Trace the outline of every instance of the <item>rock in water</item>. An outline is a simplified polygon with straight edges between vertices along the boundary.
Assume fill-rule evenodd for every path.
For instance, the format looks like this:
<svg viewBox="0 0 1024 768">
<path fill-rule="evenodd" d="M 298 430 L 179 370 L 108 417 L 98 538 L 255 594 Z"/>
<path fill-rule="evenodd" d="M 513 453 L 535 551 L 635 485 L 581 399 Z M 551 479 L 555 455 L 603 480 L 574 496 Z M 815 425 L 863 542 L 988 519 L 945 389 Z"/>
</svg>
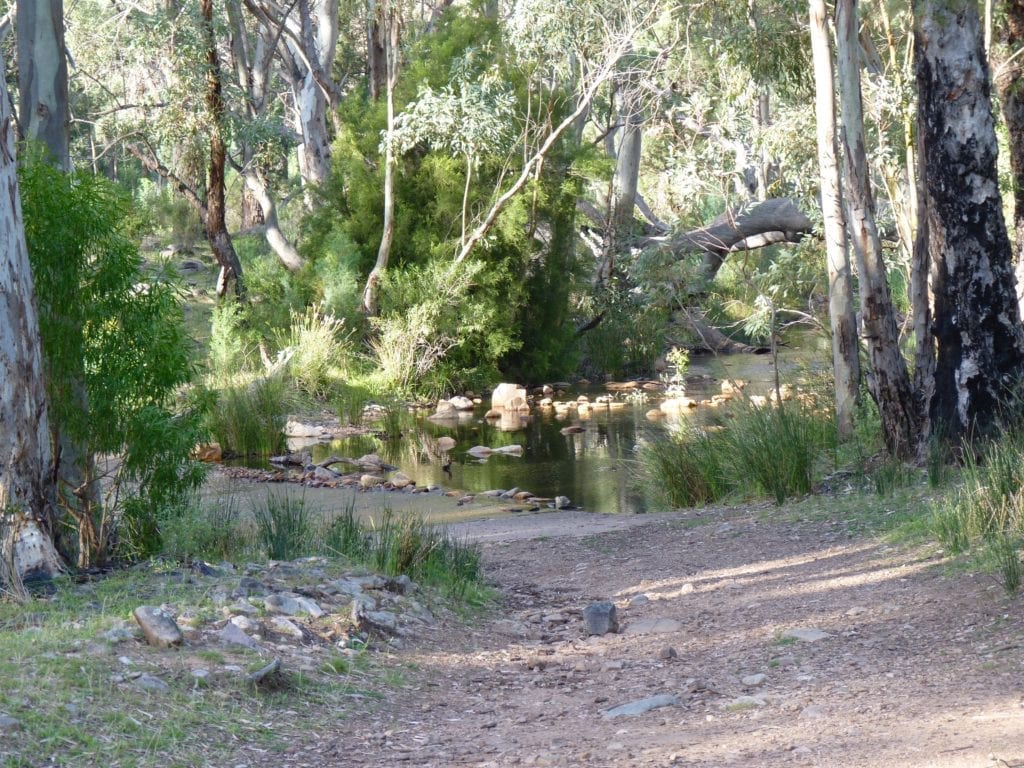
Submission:
<svg viewBox="0 0 1024 768">
<path fill-rule="evenodd" d="M 555 496 L 554 505 L 555 509 L 558 510 L 566 509 L 572 506 L 569 498 L 563 495 Z"/>
<path fill-rule="evenodd" d="M 502 383 L 495 388 L 492 394 L 492 399 L 491 408 L 495 410 L 518 410 L 527 406 L 527 394 L 526 389 L 516 384 L 506 383 Z"/>
<path fill-rule="evenodd" d="M 583 612 L 586 628 L 588 635 L 601 635 L 618 632 L 618 624 L 616 607 L 611 601 L 602 601 L 587 606 Z"/>
<path fill-rule="evenodd" d="M 174 619 L 160 608 L 149 606 L 140 606 L 134 610 L 133 615 L 142 629 L 148 643 L 155 647 L 166 648 L 180 645 L 183 641 L 183 634 Z"/>
</svg>

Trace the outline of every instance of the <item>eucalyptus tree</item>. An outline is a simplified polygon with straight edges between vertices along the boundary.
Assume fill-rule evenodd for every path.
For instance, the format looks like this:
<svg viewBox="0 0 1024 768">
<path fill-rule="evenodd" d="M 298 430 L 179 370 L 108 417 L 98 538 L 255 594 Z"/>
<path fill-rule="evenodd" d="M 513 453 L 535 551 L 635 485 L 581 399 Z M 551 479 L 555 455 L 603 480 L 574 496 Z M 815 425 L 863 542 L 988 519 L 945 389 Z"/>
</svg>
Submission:
<svg viewBox="0 0 1024 768">
<path fill-rule="evenodd" d="M 64 35 L 63 0 L 18 0 L 16 29 L 18 53 L 19 120 L 23 134 L 36 140 L 45 146 L 58 166 L 66 170 L 70 167 L 69 139 L 68 72 Z"/>
<path fill-rule="evenodd" d="M 821 206 L 829 279 L 829 316 L 832 335 L 832 348 L 835 389 L 837 427 L 840 436 L 846 438 L 852 436 L 854 416 L 860 381 L 859 352 L 849 256 L 842 205 L 839 166 L 837 154 L 835 88 L 831 36 L 824 0 L 810 0 L 810 35 L 813 54 L 816 90 L 815 101 Z"/>
<path fill-rule="evenodd" d="M 0 584 L 12 589 L 22 579 L 52 577 L 63 569 L 54 544 L 57 514 L 42 352 L 32 276 L 25 242 L 17 179 L 16 156 L 17 135 L 4 78 L 0 78 L 0 203 Z"/>
<path fill-rule="evenodd" d="M 841 117 L 842 130 L 841 147 L 843 161 L 846 225 L 858 268 L 861 316 L 870 367 L 868 383 L 881 415 L 883 435 L 888 449 L 894 456 L 907 457 L 916 448 L 919 431 L 919 420 L 908 372 L 900 350 L 899 337 L 875 215 L 875 206 L 868 169 L 861 90 L 861 52 L 858 36 L 859 25 L 857 0 L 837 0 L 836 11 L 838 81 L 842 104 Z"/>
<path fill-rule="evenodd" d="M 1003 217 L 997 170 L 997 143 L 991 107 L 990 80 L 977 4 L 970 0 L 919 0 L 915 5 L 914 47 L 918 90 L 918 122 L 921 144 L 934 300 L 933 322 L 936 362 L 928 413 L 932 430 L 948 437 L 970 436 L 991 426 L 998 416 L 998 406 L 1019 377 L 1024 363 L 1024 339 L 1016 295 L 1010 242 Z"/>
<path fill-rule="evenodd" d="M 1024 257 L 1024 0 L 1003 0 L 1002 5 L 1006 23 L 1000 27 L 1002 52 L 998 59 L 993 79 L 1001 100 L 1003 116 L 1007 127 L 1014 202 L 1015 255 L 1019 265 Z M 1018 279 L 1024 273 L 1018 270 Z"/>
</svg>

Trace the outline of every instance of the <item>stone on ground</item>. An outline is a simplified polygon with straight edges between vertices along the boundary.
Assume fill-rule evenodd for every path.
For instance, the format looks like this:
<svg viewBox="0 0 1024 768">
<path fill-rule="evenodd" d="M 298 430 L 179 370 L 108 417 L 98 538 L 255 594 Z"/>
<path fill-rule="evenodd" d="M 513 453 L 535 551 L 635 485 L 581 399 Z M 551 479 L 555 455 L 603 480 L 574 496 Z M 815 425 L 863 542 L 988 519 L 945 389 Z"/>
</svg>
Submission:
<svg viewBox="0 0 1024 768">
<path fill-rule="evenodd" d="M 183 641 L 183 634 L 174 619 L 160 608 L 149 606 L 140 606 L 132 613 L 142 629 L 148 643 L 155 647 L 166 648 L 180 645 Z"/>
<path fill-rule="evenodd" d="M 604 718 L 610 719 L 622 716 L 637 716 L 662 707 L 678 705 L 679 701 L 678 697 L 673 695 L 661 695 L 630 702 L 604 711 Z"/>
<path fill-rule="evenodd" d="M 584 609 L 583 614 L 588 635 L 602 635 L 618 632 L 619 627 L 615 605 L 609 601 L 602 601 L 589 605 Z"/>
</svg>

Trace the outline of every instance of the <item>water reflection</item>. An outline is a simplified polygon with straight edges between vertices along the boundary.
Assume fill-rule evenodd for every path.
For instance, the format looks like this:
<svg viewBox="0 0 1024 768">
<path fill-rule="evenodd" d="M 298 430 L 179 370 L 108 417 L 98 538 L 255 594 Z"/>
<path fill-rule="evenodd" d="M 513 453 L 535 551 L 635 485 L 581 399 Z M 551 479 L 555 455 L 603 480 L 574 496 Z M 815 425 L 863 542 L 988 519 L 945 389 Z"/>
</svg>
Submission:
<svg viewBox="0 0 1024 768">
<path fill-rule="evenodd" d="M 653 395 L 645 402 L 628 402 L 619 394 L 615 409 L 594 403 L 587 413 L 556 413 L 554 409 L 535 409 L 528 418 L 513 416 L 494 422 L 484 421 L 485 406 L 451 421 L 435 422 L 423 416 L 407 415 L 402 440 L 388 440 L 367 435 L 313 447 L 314 462 L 334 454 L 352 457 L 374 452 L 387 462 L 397 466 L 420 486 L 435 484 L 475 493 L 516 487 L 542 497 L 568 496 L 574 505 L 597 513 L 639 513 L 651 510 L 649 496 L 632 478 L 631 466 L 639 441 L 664 429 L 664 424 L 649 422 L 644 415 L 660 401 Z M 748 381 L 748 394 L 768 394 L 774 377 L 769 355 L 732 355 L 727 357 L 695 356 L 690 363 L 687 396 L 704 399 L 719 392 L 721 379 L 740 378 Z M 827 348 L 804 345 L 801 351 L 785 349 L 780 366 L 783 381 L 794 381 L 810 367 L 826 365 Z M 467 452 L 477 444 L 493 448 L 519 444 L 525 449 L 522 457 L 495 455 L 480 460 Z M 438 449 L 437 440 L 444 435 L 454 438 L 457 446 L 446 455 L 451 458 L 450 475 L 444 468 L 446 454 Z M 604 388 L 588 388 L 566 392 L 559 400 L 572 400 L 585 393 L 592 400 L 605 393 Z M 561 434 L 565 426 L 579 426 L 584 430 L 576 434 Z"/>
</svg>

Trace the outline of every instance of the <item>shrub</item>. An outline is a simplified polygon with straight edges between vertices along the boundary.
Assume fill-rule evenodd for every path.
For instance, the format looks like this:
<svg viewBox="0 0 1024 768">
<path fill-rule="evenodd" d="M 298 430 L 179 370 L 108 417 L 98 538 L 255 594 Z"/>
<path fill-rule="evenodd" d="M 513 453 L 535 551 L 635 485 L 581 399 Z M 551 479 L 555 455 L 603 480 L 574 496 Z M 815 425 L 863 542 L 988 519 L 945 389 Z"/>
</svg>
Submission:
<svg viewBox="0 0 1024 768">
<path fill-rule="evenodd" d="M 692 506 L 716 501 L 731 493 L 767 494 L 780 504 L 789 496 L 810 493 L 823 452 L 835 448 L 835 429 L 830 417 L 798 402 L 785 403 L 779 407 L 756 407 L 743 400 L 734 404 L 729 412 L 732 418 L 725 430 L 711 432 L 690 423 L 669 427 L 665 434 L 645 443 L 639 453 L 636 475 L 640 481 L 672 506 Z"/>
<path fill-rule="evenodd" d="M 192 504 L 168 522 L 162 536 L 164 554 L 179 561 L 185 561 L 195 558 L 211 560 L 235 560 L 244 556 L 250 549 L 251 530 L 244 524 L 242 510 L 238 499 L 232 495 L 202 504 Z"/>
<path fill-rule="evenodd" d="M 81 535 L 68 548 L 79 547 L 78 558 L 81 565 L 104 559 L 116 520 L 122 520 L 147 533 L 139 545 L 142 552 L 159 546 L 159 516 L 182 508 L 202 479 L 202 469 L 188 458 L 200 434 L 200 415 L 192 409 L 176 414 L 174 398 L 194 373 L 177 289 L 167 274 L 145 274 L 137 245 L 126 229 L 131 206 L 123 194 L 106 180 L 87 173 L 65 174 L 29 154 L 19 171 L 27 243 L 37 290 L 52 430 L 76 448 L 81 457 L 60 467 L 60 478 L 75 485 L 88 481 L 98 492 L 83 499 L 62 487 L 61 501 Z M 98 495 L 99 480 L 89 456 L 119 453 L 123 458 L 102 501 Z M 131 542 L 129 528 L 119 541 Z"/>
<path fill-rule="evenodd" d="M 303 497 L 295 498 L 288 493 L 278 494 L 269 491 L 264 501 L 256 505 L 253 511 L 257 539 L 265 548 L 268 558 L 278 560 L 286 560 L 310 554 L 314 546 L 312 517 Z"/>
<path fill-rule="evenodd" d="M 287 370 L 298 390 L 316 398 L 323 398 L 329 393 L 338 377 L 343 374 L 348 364 L 351 351 L 349 339 L 344 333 L 344 322 L 323 311 L 321 306 L 313 305 L 301 313 L 293 312 L 288 334 L 279 336 L 279 344 L 289 356 Z"/>
<path fill-rule="evenodd" d="M 245 384 L 229 385 L 218 391 L 208 392 L 206 396 L 211 402 L 207 418 L 209 431 L 225 452 L 245 456 L 265 456 L 283 452 L 285 445 L 284 429 L 294 402 L 293 392 L 283 377 L 279 375 L 255 379 Z"/>
</svg>

